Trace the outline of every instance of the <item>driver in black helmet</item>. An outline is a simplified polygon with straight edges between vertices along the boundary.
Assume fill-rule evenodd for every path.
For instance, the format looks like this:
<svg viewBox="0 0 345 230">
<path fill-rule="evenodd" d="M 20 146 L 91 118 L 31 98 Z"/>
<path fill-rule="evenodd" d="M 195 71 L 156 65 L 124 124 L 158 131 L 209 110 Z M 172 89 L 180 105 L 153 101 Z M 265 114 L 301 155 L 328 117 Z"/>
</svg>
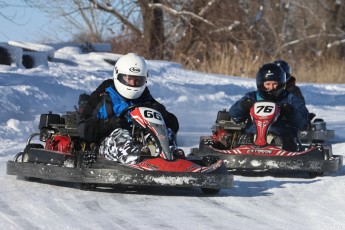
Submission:
<svg viewBox="0 0 345 230">
<path fill-rule="evenodd" d="M 291 68 L 289 64 L 286 61 L 279 59 L 274 62 L 274 63 L 281 67 L 282 69 L 286 74 L 286 90 L 294 95 L 303 99 L 304 102 L 305 100 L 302 93 L 300 89 L 296 84 L 296 79 L 295 77 L 291 75 Z"/>
<path fill-rule="evenodd" d="M 256 101 L 260 101 L 262 100 L 276 102 L 281 108 L 280 116 L 274 124 L 269 129 L 270 132 L 278 136 L 282 139 L 282 148 L 289 151 L 296 151 L 297 147 L 296 140 L 297 132 L 305 127 L 308 121 L 308 111 L 302 98 L 300 98 L 285 90 L 286 84 L 286 74 L 279 66 L 274 63 L 268 63 L 261 66 L 256 76 L 257 90 L 248 93 L 242 98 L 232 105 L 229 111 L 231 117 L 235 123 L 247 122 L 246 127 L 246 133 L 255 134 L 256 130 L 253 123 L 251 121 L 249 112 L 251 107 Z"/>
</svg>

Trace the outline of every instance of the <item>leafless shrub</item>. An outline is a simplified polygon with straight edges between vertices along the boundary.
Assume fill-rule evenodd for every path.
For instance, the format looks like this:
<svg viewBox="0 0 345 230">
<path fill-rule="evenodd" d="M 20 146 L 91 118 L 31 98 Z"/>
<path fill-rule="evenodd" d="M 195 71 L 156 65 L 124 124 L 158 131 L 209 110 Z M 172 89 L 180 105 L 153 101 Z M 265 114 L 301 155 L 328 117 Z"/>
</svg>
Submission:
<svg viewBox="0 0 345 230">
<path fill-rule="evenodd" d="M 180 62 L 188 68 L 208 72 L 244 76 L 254 76 L 258 67 L 262 64 L 279 58 L 288 61 L 298 75 L 298 79 L 303 81 L 324 82 L 330 81 L 343 82 L 341 60 L 345 60 L 345 3 L 341 0 L 261 0 L 257 1 L 245 0 L 134 0 L 127 1 L 123 0 L 75 0 L 71 1 L 53 0 L 44 3 L 54 5 L 60 5 L 59 15 L 71 21 L 68 25 L 75 27 L 77 32 L 74 38 L 78 40 L 85 38 L 100 41 L 109 41 L 114 45 L 113 50 L 118 53 L 137 52 L 147 58 L 171 60 Z M 112 31 L 109 36 L 104 35 L 103 31 Z M 32 4 L 40 1 L 25 0 Z M 71 17 L 78 13 L 79 17 Z M 327 74 L 323 74 L 325 70 L 329 70 Z"/>
</svg>

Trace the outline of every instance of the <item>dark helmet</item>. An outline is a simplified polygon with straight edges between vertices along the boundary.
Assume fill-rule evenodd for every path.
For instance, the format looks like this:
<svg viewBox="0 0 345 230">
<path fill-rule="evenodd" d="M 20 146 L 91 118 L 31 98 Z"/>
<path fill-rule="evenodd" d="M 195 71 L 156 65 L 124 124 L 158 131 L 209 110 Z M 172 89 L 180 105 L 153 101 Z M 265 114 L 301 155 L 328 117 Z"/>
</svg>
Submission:
<svg viewBox="0 0 345 230">
<path fill-rule="evenodd" d="M 274 62 L 274 63 L 281 67 L 282 69 L 286 74 L 286 81 L 288 81 L 290 79 L 291 75 L 291 68 L 287 62 L 283 60 L 279 59 Z"/>
<path fill-rule="evenodd" d="M 270 98 L 275 98 L 279 97 L 284 90 L 286 86 L 286 75 L 282 68 L 277 65 L 277 64 L 273 63 L 269 63 L 261 66 L 256 76 L 256 82 L 258 91 L 265 97 Z M 264 82 L 266 82 L 267 81 L 277 81 L 278 85 L 276 89 L 268 90 L 264 87 Z"/>
</svg>

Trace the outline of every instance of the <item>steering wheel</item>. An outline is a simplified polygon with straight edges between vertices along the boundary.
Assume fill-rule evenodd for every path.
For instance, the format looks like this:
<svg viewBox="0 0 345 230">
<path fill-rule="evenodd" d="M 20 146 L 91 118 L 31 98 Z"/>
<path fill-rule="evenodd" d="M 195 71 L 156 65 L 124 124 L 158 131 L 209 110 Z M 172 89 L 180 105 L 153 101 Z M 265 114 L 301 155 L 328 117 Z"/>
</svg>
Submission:
<svg viewBox="0 0 345 230">
<path fill-rule="evenodd" d="M 127 113 L 128 111 L 132 110 L 137 107 L 140 107 L 140 105 L 136 104 L 132 105 L 131 105 L 126 108 L 123 110 L 121 112 L 118 116 L 118 118 L 124 118 L 124 117 Z"/>
<path fill-rule="evenodd" d="M 134 104 L 129 106 L 128 107 L 121 111 L 121 112 L 118 116 L 118 118 L 120 118 L 124 117 L 127 113 L 129 111 L 135 109 L 133 108 L 142 107 L 152 108 L 152 106 L 151 105 L 143 104 Z"/>
</svg>

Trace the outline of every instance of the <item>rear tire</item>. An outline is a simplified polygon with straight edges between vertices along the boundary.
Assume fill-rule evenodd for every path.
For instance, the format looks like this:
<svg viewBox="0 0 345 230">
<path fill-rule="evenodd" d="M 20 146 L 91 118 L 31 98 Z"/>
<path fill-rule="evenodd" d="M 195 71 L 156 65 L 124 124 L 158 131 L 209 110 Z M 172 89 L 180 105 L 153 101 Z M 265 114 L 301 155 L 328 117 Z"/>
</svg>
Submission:
<svg viewBox="0 0 345 230">
<path fill-rule="evenodd" d="M 209 166 L 217 162 L 220 158 L 216 156 L 210 155 L 205 155 L 207 156 L 203 156 L 201 160 L 201 165 L 204 166 Z"/>
<path fill-rule="evenodd" d="M 310 178 L 314 178 L 319 177 L 324 175 L 324 172 L 308 172 Z"/>
<path fill-rule="evenodd" d="M 95 185 L 97 184 L 87 183 L 80 183 L 80 190 L 87 191 L 95 191 L 97 186 Z"/>
<path fill-rule="evenodd" d="M 203 194 L 208 195 L 215 195 L 219 193 L 220 189 L 218 188 L 219 189 L 207 188 L 201 188 L 201 189 L 203 193 Z"/>
</svg>

